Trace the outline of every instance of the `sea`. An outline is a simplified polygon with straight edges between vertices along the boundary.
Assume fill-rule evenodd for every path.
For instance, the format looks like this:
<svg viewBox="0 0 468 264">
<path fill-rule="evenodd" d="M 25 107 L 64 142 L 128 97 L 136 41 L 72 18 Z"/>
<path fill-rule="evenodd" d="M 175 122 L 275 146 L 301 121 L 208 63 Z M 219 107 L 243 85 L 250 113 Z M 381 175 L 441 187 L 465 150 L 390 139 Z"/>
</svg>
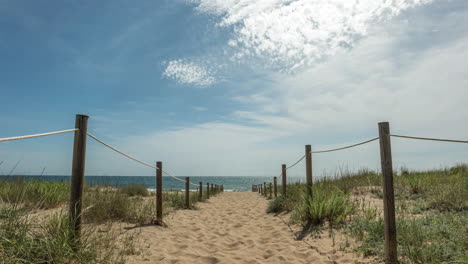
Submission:
<svg viewBox="0 0 468 264">
<path fill-rule="evenodd" d="M 266 182 L 268 184 L 273 182 L 273 177 L 260 176 L 191 176 L 189 181 L 195 184 L 203 183 L 203 188 L 206 188 L 206 183 L 221 185 L 224 185 L 225 191 L 236 192 L 244 192 L 251 191 L 252 185 Z M 156 179 L 155 176 L 85 176 L 85 184 L 93 186 L 99 185 L 104 186 L 120 187 L 134 184 L 145 185 L 149 190 L 153 190 L 156 188 L 155 183 Z M 50 175 L 42 176 L 37 175 L 19 176 L 0 176 L 0 180 L 21 180 L 28 181 L 33 180 L 57 182 L 70 182 L 70 176 L 55 175 L 51 176 Z M 185 183 L 168 176 L 163 176 L 163 190 L 185 190 Z M 288 183 L 299 182 L 305 182 L 305 178 L 293 177 L 288 177 Z M 190 189 L 195 191 L 198 187 L 190 184 Z M 278 183 L 279 185 L 282 179 L 278 178 Z M 185 180 L 185 177 L 177 177 L 180 179 Z"/>
</svg>

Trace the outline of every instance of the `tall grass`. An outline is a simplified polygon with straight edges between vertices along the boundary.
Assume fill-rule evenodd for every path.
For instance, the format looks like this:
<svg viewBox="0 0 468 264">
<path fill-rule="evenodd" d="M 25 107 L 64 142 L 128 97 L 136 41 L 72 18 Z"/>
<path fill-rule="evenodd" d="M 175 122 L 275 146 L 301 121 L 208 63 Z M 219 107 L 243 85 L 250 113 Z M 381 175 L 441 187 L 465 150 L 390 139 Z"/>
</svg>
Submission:
<svg viewBox="0 0 468 264">
<path fill-rule="evenodd" d="M 347 217 L 353 213 L 355 208 L 354 204 L 349 200 L 349 195 L 339 189 L 334 190 L 324 183 L 320 183 L 315 185 L 312 191 L 312 196 L 306 195 L 304 204 L 300 209 L 299 214 L 302 221 L 312 225 L 320 225 L 327 221 L 331 225 L 335 226 L 343 223 Z"/>
<path fill-rule="evenodd" d="M 50 209 L 56 207 L 60 204 L 68 200 L 69 196 L 69 188 L 68 184 L 52 182 L 36 181 L 30 181 L 17 180 L 13 181 L 0 181 L 0 200 L 9 203 L 20 203 L 24 206 L 30 208 Z"/>
<path fill-rule="evenodd" d="M 123 252 L 127 252 L 128 250 L 117 245 L 118 234 L 110 232 L 105 233 L 101 232 L 97 232 L 96 228 L 92 226 L 87 226 L 83 229 L 81 243 L 79 247 L 74 247 L 69 230 L 69 220 L 66 214 L 55 214 L 45 219 L 39 219 L 29 216 L 27 210 L 23 207 L 13 204 L 2 204 L 0 207 L 0 263 L 18 264 L 29 263 L 74 263 L 78 264 L 85 263 L 124 263 L 124 256 Z M 129 243 L 121 243 L 125 246 Z"/>
</svg>

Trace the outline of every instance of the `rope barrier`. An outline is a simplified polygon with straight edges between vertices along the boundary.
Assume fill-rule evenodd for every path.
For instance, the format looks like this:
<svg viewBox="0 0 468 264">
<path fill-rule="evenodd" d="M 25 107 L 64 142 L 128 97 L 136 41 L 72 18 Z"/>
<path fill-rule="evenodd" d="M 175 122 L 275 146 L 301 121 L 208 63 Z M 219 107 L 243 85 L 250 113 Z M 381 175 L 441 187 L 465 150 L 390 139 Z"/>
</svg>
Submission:
<svg viewBox="0 0 468 264">
<path fill-rule="evenodd" d="M 368 143 L 369 143 L 378 139 L 380 138 L 378 137 L 371 139 L 366 141 L 351 145 L 343 147 L 333 149 L 317 151 L 313 151 L 310 153 L 320 153 L 331 152 L 346 149 L 354 147 Z"/>
<path fill-rule="evenodd" d="M 292 165 L 286 168 L 287 169 L 289 169 L 293 167 L 303 160 L 304 159 L 306 155 L 303 155 L 301 158 Z"/>
<path fill-rule="evenodd" d="M 87 133 L 87 135 L 96 141 L 100 143 L 114 151 L 128 158 L 146 166 L 147 166 L 151 168 L 158 169 L 156 166 L 153 166 L 149 164 L 139 160 L 131 156 L 120 151 L 106 143 L 89 133 Z"/>
<path fill-rule="evenodd" d="M 468 141 L 462 140 L 444 139 L 433 138 L 417 137 L 410 136 L 396 135 L 391 134 L 388 136 L 396 137 L 412 139 L 424 140 L 437 141 L 447 142 L 462 143 L 468 143 Z"/>
<path fill-rule="evenodd" d="M 18 140 L 31 138 L 48 136 L 53 135 L 67 133 L 77 131 L 76 127 L 75 129 L 71 129 L 59 131 L 45 133 L 29 135 L 13 137 L 4 138 L 0 138 L 0 142 L 4 142 L 9 141 Z"/>
<path fill-rule="evenodd" d="M 89 133 L 87 133 L 87 135 L 96 141 L 100 143 L 114 151 L 132 160 L 149 167 L 155 169 L 160 169 L 155 166 L 153 166 L 149 164 L 139 160 L 113 147 L 101 140 Z M 180 179 L 167 172 L 163 170 L 162 171 L 162 172 L 171 177 L 175 179 L 185 183 L 186 181 L 187 180 Z M 189 183 L 196 186 L 199 186 L 190 182 Z"/>
</svg>

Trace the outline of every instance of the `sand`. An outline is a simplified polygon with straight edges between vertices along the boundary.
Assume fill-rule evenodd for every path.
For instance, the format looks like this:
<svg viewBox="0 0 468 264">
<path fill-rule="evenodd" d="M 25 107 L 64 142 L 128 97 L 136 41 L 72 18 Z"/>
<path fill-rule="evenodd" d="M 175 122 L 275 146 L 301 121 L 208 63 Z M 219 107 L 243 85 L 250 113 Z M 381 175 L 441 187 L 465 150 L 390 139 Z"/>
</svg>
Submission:
<svg viewBox="0 0 468 264">
<path fill-rule="evenodd" d="M 288 215 L 278 216 L 266 213 L 267 201 L 256 193 L 223 193 L 204 203 L 198 203 L 198 210 L 178 210 L 165 218 L 166 227 L 150 226 L 135 228 L 140 233 L 139 238 L 141 249 L 139 254 L 130 256 L 127 261 L 131 264 L 144 263 L 358 263 L 365 262 L 352 253 L 348 253 L 338 250 L 341 244 L 324 233 L 319 237 L 307 237 L 303 240 L 296 240 L 296 235 L 292 232 L 299 230 L 298 226 L 288 226 Z"/>
</svg>

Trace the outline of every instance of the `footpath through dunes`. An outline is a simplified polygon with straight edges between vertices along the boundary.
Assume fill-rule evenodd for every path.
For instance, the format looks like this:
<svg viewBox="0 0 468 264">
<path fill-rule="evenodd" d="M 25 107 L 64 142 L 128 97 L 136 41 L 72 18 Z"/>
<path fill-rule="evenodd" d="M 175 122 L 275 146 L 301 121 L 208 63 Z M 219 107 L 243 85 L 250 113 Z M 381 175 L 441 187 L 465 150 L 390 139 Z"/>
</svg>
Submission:
<svg viewBox="0 0 468 264">
<path fill-rule="evenodd" d="M 141 263 L 355 263 L 356 259 L 349 253 L 336 252 L 332 247 L 317 244 L 312 247 L 301 241 L 295 240 L 295 236 L 281 218 L 266 213 L 267 201 L 256 193 L 223 193 L 209 200 L 205 203 L 199 203 L 199 210 L 179 210 L 166 217 L 165 221 L 168 227 L 149 226 L 141 227 L 140 241 L 142 242 L 140 255 L 129 256 L 128 263 L 132 264 Z M 309 244 L 314 242 L 308 240 Z"/>
</svg>

